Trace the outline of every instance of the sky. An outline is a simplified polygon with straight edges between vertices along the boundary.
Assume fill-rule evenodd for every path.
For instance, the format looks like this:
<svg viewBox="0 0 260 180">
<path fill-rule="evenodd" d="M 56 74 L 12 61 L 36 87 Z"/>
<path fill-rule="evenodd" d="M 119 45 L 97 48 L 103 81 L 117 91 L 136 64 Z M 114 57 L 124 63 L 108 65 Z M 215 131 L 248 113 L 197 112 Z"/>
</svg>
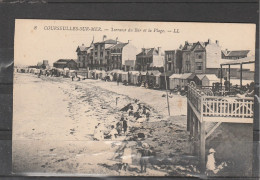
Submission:
<svg viewBox="0 0 260 180">
<path fill-rule="evenodd" d="M 255 55 L 255 39 L 256 27 L 254 24 L 230 23 L 201 23 L 161 22 L 121 21 L 106 21 L 74 20 L 44 20 L 16 19 L 15 27 L 14 58 L 15 65 L 35 65 L 43 60 L 48 60 L 50 65 L 59 59 L 77 59 L 76 48 L 80 45 L 84 44 L 88 47 L 94 38 L 94 42 L 102 41 L 104 35 L 106 35 L 107 39 L 117 39 L 121 42 L 128 42 L 128 40 L 141 51 L 141 48 L 147 48 L 160 47 L 164 50 L 171 50 L 179 48 L 180 44 L 184 45 L 185 41 L 191 42 L 206 41 L 210 38 L 212 42 L 218 41 L 223 50 L 225 49 L 232 50 L 250 50 L 250 55 Z M 75 30 L 75 27 L 79 29 L 84 27 L 84 30 Z M 180 33 L 173 33 L 174 29 L 179 32 Z M 128 32 L 129 28 L 133 30 L 132 32 Z M 56 30 L 52 30 L 50 29 L 56 28 Z M 152 31 L 148 32 L 147 33 L 148 29 Z"/>
</svg>

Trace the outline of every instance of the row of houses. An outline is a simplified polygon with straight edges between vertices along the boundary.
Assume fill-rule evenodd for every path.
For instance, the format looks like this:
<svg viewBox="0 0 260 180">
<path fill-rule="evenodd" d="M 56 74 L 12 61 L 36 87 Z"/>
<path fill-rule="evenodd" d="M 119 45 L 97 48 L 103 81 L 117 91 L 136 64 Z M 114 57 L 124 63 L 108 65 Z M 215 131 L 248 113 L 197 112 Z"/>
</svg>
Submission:
<svg viewBox="0 0 260 180">
<path fill-rule="evenodd" d="M 231 60 L 247 57 L 249 50 L 230 51 L 226 49 L 222 51 L 218 39 L 214 42 L 209 39 L 205 42 L 200 41 L 191 43 L 185 40 L 184 46 L 181 45 L 178 49 L 162 51 L 161 47 L 155 48 L 143 48 L 139 50 L 133 45 L 129 41 L 125 43 L 117 40 L 119 39 L 107 39 L 105 35 L 102 42 L 94 42 L 94 38 L 88 48 L 83 44 L 76 49 L 77 55 L 77 59 L 76 61 L 78 68 L 82 68 L 103 70 L 107 71 L 115 69 L 120 69 L 126 71 L 135 70 L 139 71 L 156 70 L 163 72 L 165 71 L 175 73 L 191 73 L 202 74 L 213 73 L 217 75 L 221 60 Z"/>
<path fill-rule="evenodd" d="M 200 41 L 191 43 L 185 40 L 184 46 L 180 45 L 178 49 L 162 51 L 161 47 L 155 48 L 143 48 L 139 51 L 135 46 L 131 44 L 131 41 L 123 42 L 118 41 L 118 38 L 114 39 L 109 39 L 105 36 L 103 36 L 103 40 L 98 42 L 94 42 L 94 37 L 89 46 L 83 45 L 76 47 L 77 59 L 60 59 L 53 63 L 53 67 L 62 69 L 66 68 L 74 70 L 83 69 L 88 71 L 93 70 L 104 71 L 121 70 L 126 72 L 131 71 L 145 72 L 150 71 L 158 71 L 165 77 L 169 85 L 172 74 L 175 77 L 180 76 L 184 77 L 184 74 L 191 73 L 196 75 L 203 74 L 212 74 L 220 78 L 220 64 L 224 61 L 228 61 L 237 59 L 246 58 L 250 50 L 229 51 L 228 49 L 222 50 L 218 40 L 214 41 L 214 42 L 209 39 L 205 42 Z M 228 72 L 232 78 L 239 78 L 240 74 L 240 68 L 231 68 L 230 70 L 223 68 L 222 71 L 222 76 L 227 77 Z M 254 72 L 249 69 L 243 69 L 245 76 L 242 78 L 253 79 L 254 77 Z M 166 83 L 161 86 L 165 89 Z"/>
</svg>

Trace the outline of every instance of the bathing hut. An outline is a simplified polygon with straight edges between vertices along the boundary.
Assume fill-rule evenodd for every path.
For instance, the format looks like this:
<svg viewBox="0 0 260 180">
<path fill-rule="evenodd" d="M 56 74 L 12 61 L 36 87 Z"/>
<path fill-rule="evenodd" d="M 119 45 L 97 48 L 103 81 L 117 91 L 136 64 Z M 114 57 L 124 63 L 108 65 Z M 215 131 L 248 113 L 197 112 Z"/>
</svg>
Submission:
<svg viewBox="0 0 260 180">
<path fill-rule="evenodd" d="M 180 77 L 183 75 L 179 74 L 172 74 L 169 78 L 169 89 L 173 90 L 174 89 L 180 86 Z"/>
</svg>

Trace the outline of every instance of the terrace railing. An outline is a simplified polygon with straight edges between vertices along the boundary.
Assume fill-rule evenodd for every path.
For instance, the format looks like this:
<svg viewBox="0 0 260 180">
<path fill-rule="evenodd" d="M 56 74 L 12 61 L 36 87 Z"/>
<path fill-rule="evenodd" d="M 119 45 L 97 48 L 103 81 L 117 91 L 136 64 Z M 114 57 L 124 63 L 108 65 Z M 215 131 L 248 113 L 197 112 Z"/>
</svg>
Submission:
<svg viewBox="0 0 260 180">
<path fill-rule="evenodd" d="M 193 106 L 202 116 L 211 117 L 230 117 L 249 118 L 253 118 L 254 106 L 254 98 L 252 97 L 241 97 L 217 96 L 212 96 L 208 94 L 205 94 L 204 90 L 200 89 L 202 88 L 197 88 L 195 84 L 192 83 L 188 85 L 188 92 L 187 96 L 188 100 Z"/>
</svg>

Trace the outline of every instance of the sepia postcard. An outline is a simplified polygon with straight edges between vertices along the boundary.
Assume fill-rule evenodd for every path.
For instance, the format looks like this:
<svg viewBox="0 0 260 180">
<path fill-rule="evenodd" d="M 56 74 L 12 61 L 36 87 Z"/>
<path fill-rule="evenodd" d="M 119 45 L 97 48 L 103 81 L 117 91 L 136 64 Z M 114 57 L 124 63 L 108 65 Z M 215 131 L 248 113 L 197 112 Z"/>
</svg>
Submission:
<svg viewBox="0 0 260 180">
<path fill-rule="evenodd" d="M 175 176 L 194 177 L 203 176 L 248 177 L 252 176 L 253 164 L 254 81 L 255 63 L 255 40 L 256 24 L 222 23 L 159 22 L 121 21 L 65 20 L 47 20 L 15 19 L 13 111 L 13 140 L 12 153 L 13 173 L 18 175 L 69 176 Z"/>
</svg>

